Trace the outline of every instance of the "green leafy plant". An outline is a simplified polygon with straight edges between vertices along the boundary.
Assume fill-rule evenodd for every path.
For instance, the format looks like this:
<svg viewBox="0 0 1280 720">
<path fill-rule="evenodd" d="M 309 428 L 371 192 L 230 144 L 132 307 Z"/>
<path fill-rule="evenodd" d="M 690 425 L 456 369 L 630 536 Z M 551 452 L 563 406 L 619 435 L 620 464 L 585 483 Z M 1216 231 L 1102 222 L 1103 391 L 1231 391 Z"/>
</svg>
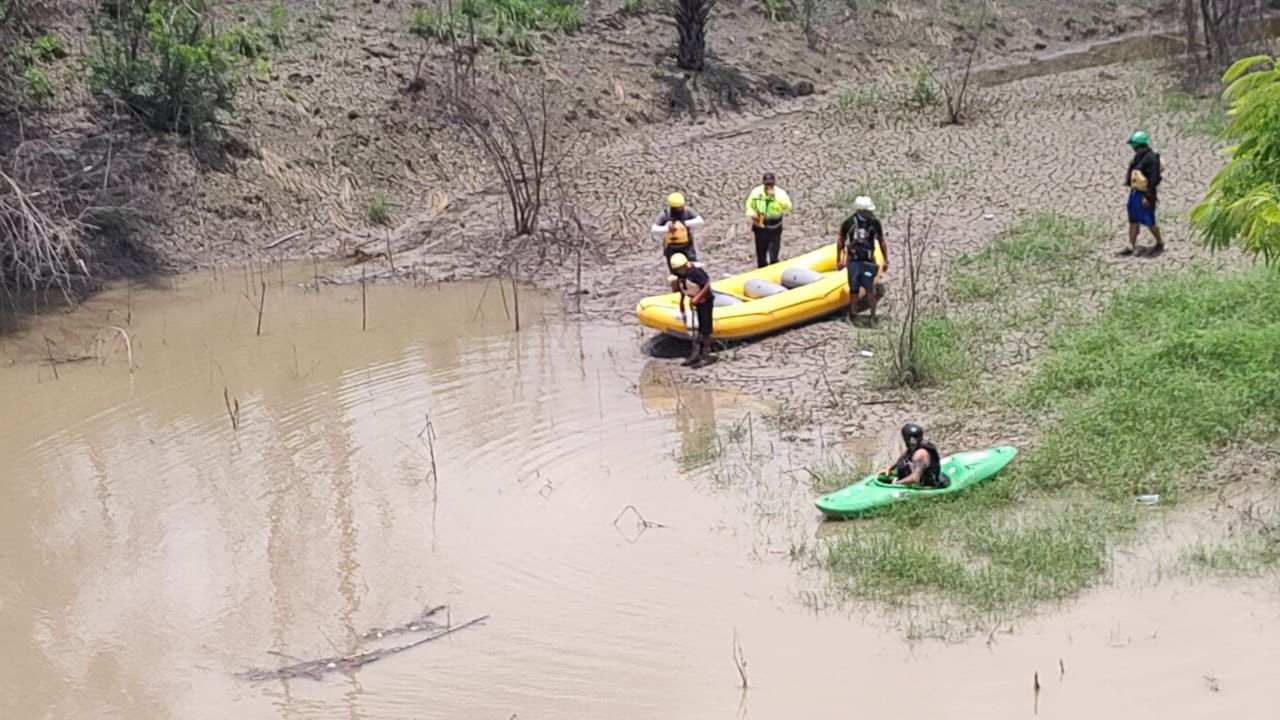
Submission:
<svg viewBox="0 0 1280 720">
<path fill-rule="evenodd" d="M 211 5 L 210 0 L 117 0 L 111 9 L 93 18 L 92 27 L 96 48 L 85 55 L 93 88 L 125 102 L 153 128 L 173 132 L 199 134 L 215 131 L 231 110 L 239 77 L 240 50 L 258 49 L 248 36 L 234 30 L 222 36 L 211 31 L 207 20 Z"/>
<path fill-rule="evenodd" d="M 761 8 L 763 13 L 772 21 L 785 21 L 791 18 L 794 11 L 794 6 L 791 0 L 761 0 Z"/>
<path fill-rule="evenodd" d="M 409 28 L 410 33 L 425 41 L 438 41 L 442 42 L 450 38 L 452 34 L 456 29 L 456 17 L 427 8 L 422 7 L 416 9 L 410 17 Z"/>
<path fill-rule="evenodd" d="M 645 0 L 623 0 L 622 9 L 623 13 L 632 16 L 637 16 L 644 13 L 645 9 Z"/>
<path fill-rule="evenodd" d="M 370 225 L 382 225 L 389 222 L 393 211 L 397 204 L 393 199 L 383 196 L 375 196 L 369 199 L 366 209 L 366 218 Z"/>
<path fill-rule="evenodd" d="M 269 9 L 265 32 L 265 36 L 276 49 L 283 49 L 288 46 L 289 40 L 287 11 L 282 4 L 276 3 Z"/>
<path fill-rule="evenodd" d="M 54 94 L 54 88 L 47 74 L 41 69 L 37 67 L 30 67 L 23 72 L 24 90 L 24 96 L 27 102 L 33 105 L 42 105 L 52 98 Z"/>
<path fill-rule="evenodd" d="M 927 62 L 922 62 L 910 76 L 911 92 L 911 103 L 915 108 L 923 110 L 931 107 L 937 104 L 939 100 L 935 81 Z"/>
<path fill-rule="evenodd" d="M 1191 211 L 1191 220 L 1211 248 L 1222 249 L 1235 244 L 1249 254 L 1262 256 L 1269 265 L 1280 258 L 1280 114 L 1275 111 L 1280 105 L 1280 68 L 1275 57 L 1253 56 L 1236 61 L 1223 76 L 1223 82 L 1228 84 L 1222 98 L 1229 107 L 1227 124 L 1222 136 L 1237 143 L 1228 149 L 1231 157 L 1210 183 L 1205 198 Z"/>
<path fill-rule="evenodd" d="M 47 62 L 59 59 L 65 58 L 67 53 L 60 37 L 56 35 L 47 34 L 36 38 L 32 43 L 34 49 L 39 58 Z"/>
<path fill-rule="evenodd" d="M 566 4 L 554 6 L 549 10 L 548 15 L 554 27 L 565 33 L 573 33 L 582 26 L 584 20 L 581 8 L 575 5 Z"/>
<path fill-rule="evenodd" d="M 585 20 L 582 7 L 578 0 L 458 0 L 453 13 L 443 13 L 427 8 L 418 8 L 410 15 L 409 32 L 427 42 L 450 42 L 464 40 L 474 46 L 485 45 L 505 48 L 516 55 L 527 56 L 535 52 L 539 34 L 549 32 L 571 33 L 581 28 Z"/>
</svg>

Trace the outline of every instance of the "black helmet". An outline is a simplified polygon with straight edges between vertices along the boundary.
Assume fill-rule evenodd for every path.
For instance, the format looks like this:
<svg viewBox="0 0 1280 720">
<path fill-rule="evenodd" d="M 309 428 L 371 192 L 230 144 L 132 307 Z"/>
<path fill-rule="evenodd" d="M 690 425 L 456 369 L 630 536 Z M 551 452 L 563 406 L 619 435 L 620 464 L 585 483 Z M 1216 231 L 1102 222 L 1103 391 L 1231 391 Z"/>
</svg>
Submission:
<svg viewBox="0 0 1280 720">
<path fill-rule="evenodd" d="M 924 432 L 921 427 L 913 423 L 908 423 L 903 426 L 901 430 L 901 435 L 905 444 L 910 445 L 913 439 L 917 443 L 922 442 L 924 437 Z"/>
</svg>

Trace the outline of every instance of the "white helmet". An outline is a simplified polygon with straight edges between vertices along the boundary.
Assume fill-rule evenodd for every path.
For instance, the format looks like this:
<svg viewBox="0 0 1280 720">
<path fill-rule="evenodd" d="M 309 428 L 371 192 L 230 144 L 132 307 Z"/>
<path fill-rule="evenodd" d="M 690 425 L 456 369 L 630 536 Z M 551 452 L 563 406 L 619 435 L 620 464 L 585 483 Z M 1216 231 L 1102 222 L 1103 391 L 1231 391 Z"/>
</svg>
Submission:
<svg viewBox="0 0 1280 720">
<path fill-rule="evenodd" d="M 858 211 L 875 211 L 875 206 L 870 197 L 866 196 L 858 196 L 855 200 L 854 205 L 854 209 Z"/>
</svg>

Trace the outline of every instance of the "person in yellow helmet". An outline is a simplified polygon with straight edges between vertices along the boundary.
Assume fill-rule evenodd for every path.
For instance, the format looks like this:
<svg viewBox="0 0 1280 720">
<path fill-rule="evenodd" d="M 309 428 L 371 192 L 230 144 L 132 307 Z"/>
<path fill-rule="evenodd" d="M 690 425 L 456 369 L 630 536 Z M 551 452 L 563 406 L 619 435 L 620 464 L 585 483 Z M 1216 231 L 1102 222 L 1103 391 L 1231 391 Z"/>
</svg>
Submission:
<svg viewBox="0 0 1280 720">
<path fill-rule="evenodd" d="M 711 281 L 706 271 L 690 262 L 683 253 L 673 253 L 669 259 L 669 267 L 676 277 L 676 285 L 680 293 L 679 306 L 681 317 L 685 316 L 685 306 L 687 301 L 696 319 L 691 328 L 691 354 L 682 365 L 700 367 L 710 354 L 713 329 L 713 319 L 714 299 L 711 288 Z"/>
<path fill-rule="evenodd" d="M 673 192 L 667 198 L 667 207 L 654 222 L 651 231 L 662 239 L 664 257 L 669 261 L 675 253 L 683 254 L 687 260 L 697 260 L 692 229 L 705 224 L 702 216 L 687 205 L 684 195 L 679 192 Z"/>
<path fill-rule="evenodd" d="M 764 173 L 761 185 L 752 190 L 746 201 L 746 215 L 753 221 L 752 229 L 755 241 L 758 267 L 762 267 L 779 261 L 783 217 L 792 211 L 792 203 L 785 190 L 775 187 L 776 178 L 772 172 Z"/>
</svg>

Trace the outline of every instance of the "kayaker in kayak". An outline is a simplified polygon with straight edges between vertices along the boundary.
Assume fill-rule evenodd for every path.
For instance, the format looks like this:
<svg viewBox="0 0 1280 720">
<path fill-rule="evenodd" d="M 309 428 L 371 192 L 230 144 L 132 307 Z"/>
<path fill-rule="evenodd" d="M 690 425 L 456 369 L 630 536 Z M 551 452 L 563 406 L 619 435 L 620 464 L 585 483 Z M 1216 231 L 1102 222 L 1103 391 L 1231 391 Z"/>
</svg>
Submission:
<svg viewBox="0 0 1280 720">
<path fill-rule="evenodd" d="M 938 488 L 945 488 L 948 483 L 940 471 L 941 459 L 937 447 L 924 439 L 924 430 L 913 422 L 902 426 L 901 433 L 906 449 L 895 463 L 886 468 L 883 474 L 893 479 L 893 484 Z"/>
<path fill-rule="evenodd" d="M 881 222 L 874 216 L 875 205 L 869 197 L 862 196 L 855 198 L 855 212 L 842 223 L 837 240 L 837 269 L 847 268 L 850 298 L 849 311 L 851 319 L 859 313 L 863 302 L 867 303 L 873 323 L 876 315 L 877 301 L 875 291 L 875 279 L 881 269 L 875 262 L 875 248 L 877 244 L 884 259 L 884 269 L 888 268 L 888 254 Z"/>
<path fill-rule="evenodd" d="M 655 221 L 651 229 L 654 234 L 662 239 L 664 257 L 669 261 L 677 253 L 684 255 L 687 260 L 697 260 L 692 229 L 705 223 L 700 214 L 687 206 L 684 194 L 674 191 L 667 198 L 667 208 Z"/>
<path fill-rule="evenodd" d="M 687 257 L 680 253 L 671 255 L 669 262 L 671 270 L 676 276 L 676 284 L 680 293 L 679 308 L 681 317 L 687 318 L 685 306 L 687 300 L 690 307 L 688 312 L 693 315 L 694 324 L 690 325 L 692 349 L 689 357 L 681 364 L 697 368 L 709 357 L 712 339 L 714 299 L 712 295 L 710 278 L 704 269 L 690 263 Z"/>
</svg>

